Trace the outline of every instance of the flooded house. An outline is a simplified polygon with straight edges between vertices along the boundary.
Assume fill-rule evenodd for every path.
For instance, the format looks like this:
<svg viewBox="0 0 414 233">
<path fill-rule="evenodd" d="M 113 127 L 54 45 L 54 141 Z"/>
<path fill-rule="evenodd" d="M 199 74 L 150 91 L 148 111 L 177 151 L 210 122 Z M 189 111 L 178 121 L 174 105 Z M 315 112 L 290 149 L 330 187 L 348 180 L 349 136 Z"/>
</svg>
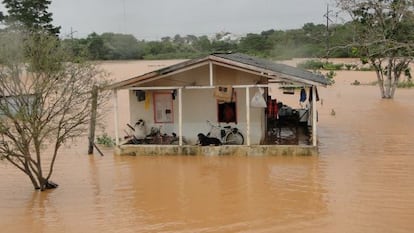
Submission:
<svg viewBox="0 0 414 233">
<path fill-rule="evenodd" d="M 116 154 L 131 155 L 277 155 L 311 155 L 316 153 L 317 143 L 317 115 L 316 102 L 318 98 L 317 87 L 327 85 L 328 81 L 324 76 L 294 67 L 238 53 L 215 53 L 207 56 L 182 62 L 112 84 L 109 88 L 113 92 L 115 121 Z M 119 116 L 117 95 L 119 90 L 129 90 L 130 121 L 128 137 L 120 137 L 118 117 Z M 294 108 L 283 103 L 284 95 L 295 95 L 307 104 L 300 108 Z M 282 95 L 275 95 L 270 89 L 281 90 Z"/>
</svg>

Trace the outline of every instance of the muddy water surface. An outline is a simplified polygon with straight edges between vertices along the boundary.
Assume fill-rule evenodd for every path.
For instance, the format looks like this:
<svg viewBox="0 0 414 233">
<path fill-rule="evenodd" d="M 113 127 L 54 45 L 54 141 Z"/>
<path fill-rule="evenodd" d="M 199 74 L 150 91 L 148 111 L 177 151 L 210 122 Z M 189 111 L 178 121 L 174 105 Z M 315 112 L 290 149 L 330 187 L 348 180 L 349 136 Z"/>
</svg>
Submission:
<svg viewBox="0 0 414 233">
<path fill-rule="evenodd" d="M 41 193 L 33 191 L 28 179 L 6 163 L 0 161 L 0 231 L 11 233 L 23 232 L 68 233 L 89 232 L 270 232 L 414 232 L 414 90 L 398 90 L 395 100 L 389 101 L 380 100 L 377 87 L 348 85 L 357 78 L 362 82 L 372 79 L 373 75 L 350 72 L 338 73 L 336 85 L 319 91 L 321 98 L 319 109 L 319 156 L 309 157 L 186 157 L 182 156 L 168 157 L 126 157 L 113 156 L 110 149 L 104 149 L 105 156 L 86 156 L 86 146 L 81 141 L 64 149 L 58 160 L 53 178 L 61 186 L 57 189 Z"/>
</svg>

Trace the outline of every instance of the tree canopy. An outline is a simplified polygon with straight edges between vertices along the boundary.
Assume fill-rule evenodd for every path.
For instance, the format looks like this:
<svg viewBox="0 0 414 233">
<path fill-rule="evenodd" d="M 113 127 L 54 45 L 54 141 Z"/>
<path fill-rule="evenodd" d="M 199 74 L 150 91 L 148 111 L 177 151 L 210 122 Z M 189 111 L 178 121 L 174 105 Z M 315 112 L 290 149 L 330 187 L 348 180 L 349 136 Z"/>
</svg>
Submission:
<svg viewBox="0 0 414 233">
<path fill-rule="evenodd" d="M 393 98 L 398 84 L 402 75 L 410 73 L 409 64 L 412 62 L 414 54 L 414 24 L 414 1 L 409 0 L 338 0 L 338 5 L 350 15 L 352 19 L 351 25 L 354 27 L 354 39 L 346 46 L 351 47 L 354 55 L 360 58 L 363 62 L 368 63 L 375 68 L 382 98 Z"/>
<path fill-rule="evenodd" d="M 129 35 L 113 33 L 105 33 L 101 34 L 93 33 L 89 34 L 86 38 L 70 38 L 64 39 L 64 42 L 72 46 L 75 52 L 81 48 L 85 48 L 91 59 L 98 60 L 137 59 L 181 59 L 197 57 L 215 52 L 241 52 L 256 56 L 274 59 L 287 59 L 295 57 L 313 57 L 317 58 L 326 57 L 327 51 L 326 44 L 326 40 L 329 39 L 331 46 L 337 49 L 329 51 L 330 57 L 348 57 L 353 56 L 350 48 L 340 48 L 339 45 L 343 45 L 344 41 L 352 39 L 353 29 L 352 25 L 348 24 L 330 26 L 331 32 L 327 38 L 326 25 L 319 24 L 307 23 L 301 29 L 281 30 L 269 30 L 258 33 L 249 33 L 244 36 L 234 36 L 230 33 L 226 32 L 218 33 L 214 36 L 176 35 L 173 37 L 164 37 L 159 40 L 137 40 L 133 35 Z"/>
<path fill-rule="evenodd" d="M 52 26 L 52 13 L 47 10 L 52 1 L 49 0 L 33 0 L 29 1 L 25 0 L 3 0 L 2 2 L 7 10 L 9 15 L 3 15 L 3 12 L 0 18 L 5 21 L 9 24 L 14 24 L 22 26 L 30 30 L 44 30 L 49 32 L 55 35 L 59 35 L 60 27 Z"/>
</svg>

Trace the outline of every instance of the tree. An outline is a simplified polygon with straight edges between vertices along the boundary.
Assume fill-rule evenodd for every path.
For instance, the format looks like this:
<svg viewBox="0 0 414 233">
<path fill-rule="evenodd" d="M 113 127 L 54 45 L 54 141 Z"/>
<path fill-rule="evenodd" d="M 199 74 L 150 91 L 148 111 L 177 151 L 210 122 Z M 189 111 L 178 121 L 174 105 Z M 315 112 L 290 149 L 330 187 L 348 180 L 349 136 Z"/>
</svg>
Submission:
<svg viewBox="0 0 414 233">
<path fill-rule="evenodd" d="M 105 60 L 120 59 L 138 59 L 142 58 L 142 52 L 138 45 L 139 45 L 137 40 L 134 36 L 129 34 L 107 33 L 103 33 L 100 37 L 104 44 L 102 45 L 105 47 L 106 53 Z"/>
<path fill-rule="evenodd" d="M 0 73 L 0 141 L 0 158 L 9 162 L 29 177 L 34 188 L 42 190 L 57 187 L 50 180 L 59 150 L 67 140 L 83 136 L 86 131 L 90 120 L 91 91 L 94 86 L 102 87 L 105 83 L 102 72 L 93 65 L 74 57 L 62 46 L 60 41 L 55 36 L 45 32 L 34 33 L 26 31 L 22 31 L 0 32 L 0 60 L 1 64 Z M 107 96 L 101 93 L 98 100 L 98 106 L 102 105 Z"/>
<path fill-rule="evenodd" d="M 86 40 L 88 41 L 87 45 L 89 53 L 91 59 L 96 60 L 102 60 L 107 54 L 107 50 L 108 50 L 105 45 L 104 41 L 102 38 L 102 37 L 95 33 L 90 33 L 92 34 L 89 34 Z"/>
<path fill-rule="evenodd" d="M 61 40 L 62 45 L 70 51 L 72 52 L 73 56 L 77 56 L 82 58 L 87 57 L 89 57 L 89 59 L 93 59 L 93 55 L 90 48 L 89 39 L 84 38 L 80 39 L 74 38 L 67 38 Z"/>
<path fill-rule="evenodd" d="M 51 2 L 50 0 L 30 0 L 32 1 L 24 0 L 3 0 L 3 4 L 8 10 L 9 15 L 2 17 L 9 23 L 15 23 L 23 25 L 24 27 L 35 31 L 40 29 L 45 30 L 56 36 L 60 33 L 60 27 L 56 27 L 51 24 L 52 20 L 52 13 L 48 12 L 48 8 Z"/>
<path fill-rule="evenodd" d="M 193 45 L 198 52 L 205 52 L 210 53 L 212 49 L 211 46 L 211 42 L 208 38 L 208 37 L 204 35 L 205 36 L 200 36 L 197 41 L 195 41 L 194 45 Z"/>
<path fill-rule="evenodd" d="M 364 63 L 369 63 L 375 70 L 377 77 L 382 98 L 393 99 L 394 95 L 402 74 L 409 72 L 408 66 L 412 62 L 414 53 L 414 33 L 412 29 L 414 26 L 414 0 L 337 0 L 338 6 L 350 14 L 355 30 L 355 41 L 349 44 L 352 48 L 354 54 L 361 58 Z"/>
<path fill-rule="evenodd" d="M 240 40 L 239 47 L 240 51 L 251 54 L 263 56 L 267 56 L 272 47 L 272 44 L 267 40 L 267 36 L 259 35 L 260 34 L 249 33 L 244 37 Z"/>
</svg>

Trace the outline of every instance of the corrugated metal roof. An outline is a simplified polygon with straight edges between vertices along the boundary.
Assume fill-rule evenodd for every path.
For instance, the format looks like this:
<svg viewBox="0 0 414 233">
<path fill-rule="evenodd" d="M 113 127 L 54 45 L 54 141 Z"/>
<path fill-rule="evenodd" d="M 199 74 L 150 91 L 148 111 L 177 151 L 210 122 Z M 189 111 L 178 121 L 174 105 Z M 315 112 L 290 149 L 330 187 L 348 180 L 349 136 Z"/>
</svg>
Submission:
<svg viewBox="0 0 414 233">
<path fill-rule="evenodd" d="M 205 57 L 204 57 L 186 61 L 157 70 L 119 82 L 113 84 L 108 87 L 108 89 L 117 89 L 130 87 L 143 81 L 147 81 L 160 76 L 175 72 L 180 72 L 180 70 L 187 70 L 192 67 L 195 67 L 200 64 L 204 64 L 209 61 L 220 62 L 224 62 L 231 66 L 247 66 L 259 74 L 265 72 L 270 76 L 277 76 L 284 75 L 284 77 L 278 77 L 287 80 L 314 85 L 315 84 L 326 85 L 330 84 L 324 76 L 313 73 L 309 71 L 263 59 L 239 53 L 214 53 Z"/>
<path fill-rule="evenodd" d="M 302 79 L 319 83 L 323 85 L 328 85 L 329 83 L 327 79 L 323 75 L 319 75 L 306 70 L 305 70 L 287 65 L 273 62 L 268 60 L 262 59 L 244 54 L 238 53 L 216 53 L 211 55 L 230 60 L 248 65 L 253 66 L 272 71 L 274 72 L 296 77 Z"/>
</svg>

